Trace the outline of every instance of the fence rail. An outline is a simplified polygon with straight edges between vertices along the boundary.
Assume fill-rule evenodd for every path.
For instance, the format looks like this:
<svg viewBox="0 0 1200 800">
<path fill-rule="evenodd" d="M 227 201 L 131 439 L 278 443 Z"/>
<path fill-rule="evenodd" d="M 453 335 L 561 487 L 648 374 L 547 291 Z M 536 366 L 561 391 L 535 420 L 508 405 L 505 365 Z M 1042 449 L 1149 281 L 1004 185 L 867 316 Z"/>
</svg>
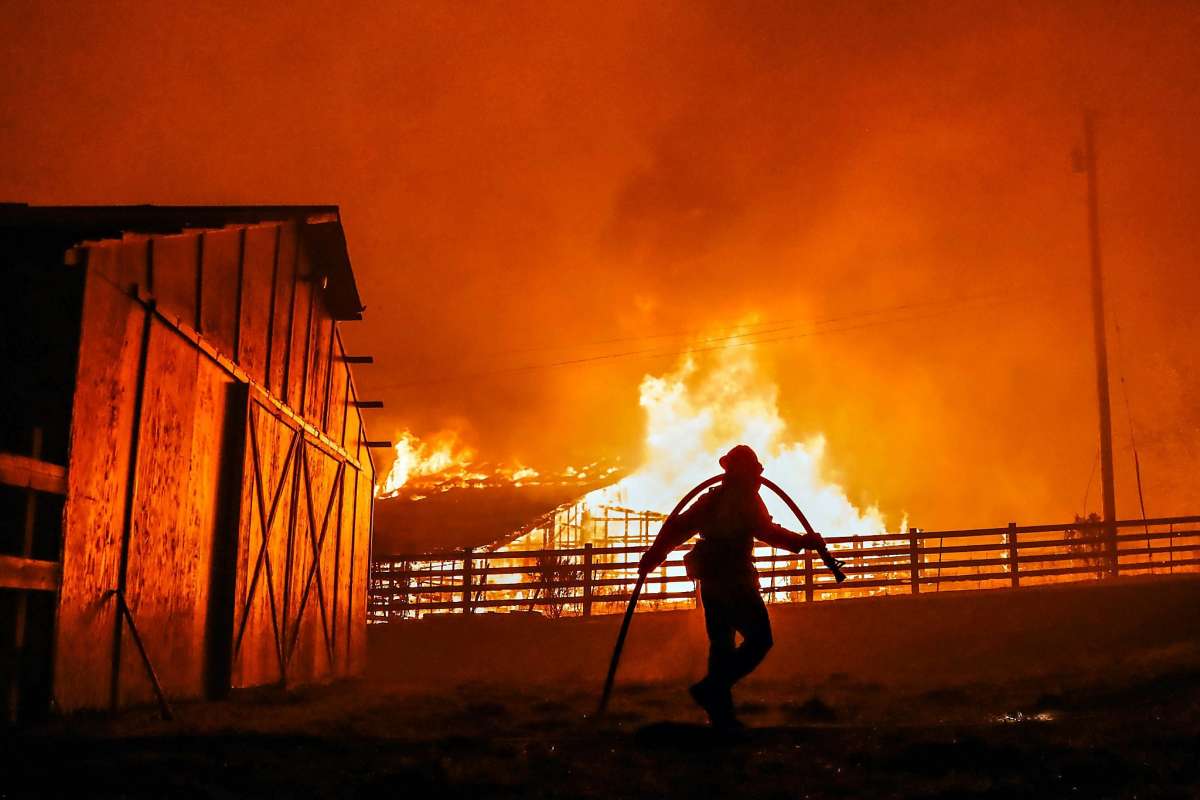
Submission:
<svg viewBox="0 0 1200 800">
<path fill-rule="evenodd" d="M 870 595 L 1026 586 L 1125 575 L 1200 571 L 1200 515 L 1123 521 L 1107 526 L 1103 521 L 945 531 L 924 531 L 851 537 L 826 537 L 836 556 L 844 561 L 848 582 L 836 584 L 811 551 L 799 554 L 757 547 L 754 556 L 761 590 L 769 602 L 809 602 Z M 469 550 L 377 556 L 372 564 L 367 618 L 376 623 L 415 618 L 433 613 L 492 611 L 529 611 L 553 617 L 613 613 L 622 610 L 636 581 L 639 546 L 600 547 L 587 545 L 557 549 L 477 551 Z M 648 576 L 642 598 L 648 608 L 682 608 L 695 603 L 695 586 L 685 574 L 682 559 L 687 546 L 677 549 L 665 563 Z"/>
</svg>

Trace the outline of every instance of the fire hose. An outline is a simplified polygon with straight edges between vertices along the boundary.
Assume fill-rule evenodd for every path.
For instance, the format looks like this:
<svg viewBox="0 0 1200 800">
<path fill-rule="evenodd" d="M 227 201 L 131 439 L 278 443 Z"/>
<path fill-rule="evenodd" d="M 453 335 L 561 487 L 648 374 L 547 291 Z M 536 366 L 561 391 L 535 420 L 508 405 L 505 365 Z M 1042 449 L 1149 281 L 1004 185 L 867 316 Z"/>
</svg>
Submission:
<svg viewBox="0 0 1200 800">
<path fill-rule="evenodd" d="M 615 645 L 597 712 L 597 716 L 603 715 L 610 697 L 623 648 L 637 603 L 647 576 L 640 571 L 625 612 Z M 768 479 L 760 476 L 759 481 L 782 499 L 810 536 L 816 536 L 817 534 L 803 513 L 790 497 L 776 484 Z M 664 523 L 664 527 L 680 514 L 689 504 L 695 496 L 710 486 L 723 481 L 724 475 L 717 475 L 703 481 L 686 494 L 675 507 Z M 837 583 L 843 582 L 847 578 L 842 570 L 845 563 L 833 557 L 825 547 L 821 546 L 818 551 L 822 561 L 833 574 Z"/>
</svg>

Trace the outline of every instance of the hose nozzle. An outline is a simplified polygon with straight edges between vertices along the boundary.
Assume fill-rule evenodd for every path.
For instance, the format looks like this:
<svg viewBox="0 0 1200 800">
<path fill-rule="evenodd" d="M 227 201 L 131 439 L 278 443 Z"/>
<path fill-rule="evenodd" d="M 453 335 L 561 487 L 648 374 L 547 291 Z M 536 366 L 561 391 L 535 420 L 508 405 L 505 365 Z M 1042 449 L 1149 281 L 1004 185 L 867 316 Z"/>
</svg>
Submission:
<svg viewBox="0 0 1200 800">
<path fill-rule="evenodd" d="M 845 562 L 832 556 L 827 548 L 822 547 L 819 551 L 819 554 L 823 563 L 833 574 L 837 583 L 842 583 L 847 579 L 843 569 Z"/>
</svg>

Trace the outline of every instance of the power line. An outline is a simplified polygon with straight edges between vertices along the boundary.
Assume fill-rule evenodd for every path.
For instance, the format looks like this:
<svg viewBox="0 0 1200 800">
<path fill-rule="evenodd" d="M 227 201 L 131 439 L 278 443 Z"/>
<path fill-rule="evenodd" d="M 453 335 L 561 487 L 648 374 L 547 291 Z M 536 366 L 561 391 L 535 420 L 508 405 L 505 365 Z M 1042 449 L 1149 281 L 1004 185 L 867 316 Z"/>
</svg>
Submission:
<svg viewBox="0 0 1200 800">
<path fill-rule="evenodd" d="M 485 357 L 497 357 L 547 351 L 594 348 L 605 345 L 641 341 L 650 341 L 660 339 L 689 338 L 705 335 L 713 335 L 736 331 L 738 335 L 753 335 L 759 332 L 751 329 L 802 322 L 803 318 L 785 318 L 777 320 L 769 320 L 758 322 L 748 322 L 720 328 L 701 330 L 696 329 L 666 333 L 634 335 L 589 341 L 579 341 L 567 343 L 532 345 L 485 353 Z"/>
<path fill-rule="evenodd" d="M 543 344 L 519 347 L 485 353 L 486 358 L 535 352 L 591 348 L 609 344 L 618 344 L 666 339 L 704 337 L 701 341 L 711 338 L 731 338 L 764 334 L 772 331 L 752 329 L 771 327 L 795 328 L 803 324 L 821 324 L 853 317 L 888 313 L 898 310 L 912 309 L 1007 295 L 1008 291 L 998 291 L 971 296 L 920 301 L 857 311 L 845 316 L 814 320 L 806 317 L 793 317 L 753 322 L 746 322 L 719 328 L 696 329 L 654 334 L 643 334 L 580 342 Z M 717 335 L 731 333 L 728 337 Z"/>
<path fill-rule="evenodd" d="M 831 333 L 836 333 L 916 320 L 935 318 L 940 314 L 907 315 L 906 316 L 831 329 L 810 331 L 782 336 L 750 340 L 709 347 L 689 347 L 684 349 L 662 350 L 658 347 L 598 355 L 539 364 L 505 367 L 433 378 L 372 386 L 373 390 L 463 382 L 503 375 L 629 359 L 654 359 L 740 347 L 768 344 Z M 856 319 L 859 315 L 846 316 L 814 321 L 814 325 L 829 324 Z M 709 338 L 707 342 L 725 341 L 742 338 L 743 335 Z M 969 298 L 958 303 L 976 302 L 987 298 Z M 762 336 L 777 331 L 762 331 L 751 335 Z M 898 309 L 933 303 L 897 306 Z M 1008 298 L 1008 303 L 1025 297 L 1018 296 Z M 779 330 L 793 329 L 800 326 L 785 326 Z M 940 305 L 952 301 L 939 301 Z M 879 311 L 866 312 L 874 315 Z"/>
<path fill-rule="evenodd" d="M 844 332 L 944 316 L 944 312 L 901 316 L 822 330 L 811 330 L 779 336 L 772 336 L 801 326 L 787 325 L 754 333 L 709 338 L 695 344 L 722 342 L 728 343 L 711 346 L 694 346 L 683 349 L 662 350 L 661 346 L 536 364 L 505 367 L 460 374 L 370 386 L 373 391 L 408 387 L 467 382 L 498 376 L 631 359 L 654 359 L 764 344 L 772 344 L 820 335 Z M 1033 295 L 1027 292 L 1021 294 L 981 296 L 906 304 L 820 320 L 812 321 L 810 325 L 828 325 L 855 320 L 883 313 L 954 304 L 962 309 L 973 303 L 982 303 L 986 306 L 1028 299 Z"/>
</svg>

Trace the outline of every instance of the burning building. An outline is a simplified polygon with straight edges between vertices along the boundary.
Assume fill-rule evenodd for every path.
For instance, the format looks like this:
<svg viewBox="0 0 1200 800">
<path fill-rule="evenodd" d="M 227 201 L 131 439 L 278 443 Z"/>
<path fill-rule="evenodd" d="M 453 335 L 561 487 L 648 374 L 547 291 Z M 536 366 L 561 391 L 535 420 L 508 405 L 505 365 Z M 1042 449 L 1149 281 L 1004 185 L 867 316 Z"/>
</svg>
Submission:
<svg viewBox="0 0 1200 800">
<path fill-rule="evenodd" d="M 518 526 L 514 526 L 473 544 L 472 560 L 485 560 L 490 567 L 475 579 L 508 594 L 514 608 L 543 599 L 550 586 L 569 589 L 584 585 L 580 571 L 603 573 L 586 603 L 581 596 L 576 604 L 582 614 L 609 596 L 619 597 L 628 578 L 619 572 L 653 541 L 672 507 L 690 489 L 719 470 L 718 457 L 735 444 L 748 443 L 762 456 L 768 474 L 786 485 L 817 528 L 832 535 L 867 535 L 862 545 L 869 548 L 886 530 L 882 515 L 874 506 L 859 510 L 829 474 L 824 462 L 824 438 L 792 441 L 778 407 L 776 386 L 758 371 L 753 351 L 742 348 L 721 351 L 702 370 L 696 358 L 687 356 L 676 370 L 661 376 L 646 376 L 638 398 L 646 419 L 643 465 L 623 476 L 608 468 L 599 470 L 600 482 L 578 489 L 572 498 Z M 422 601 L 442 590 L 444 595 L 427 605 L 429 611 L 461 607 L 444 589 L 462 585 L 464 555 L 448 551 L 463 544 L 423 540 L 430 558 L 392 558 L 377 570 L 378 595 L 388 597 L 390 575 L 411 576 Z M 454 473 L 473 470 L 462 451 L 415 448 L 424 458 L 412 458 L 413 447 L 401 439 L 408 457 L 396 460 L 407 473 L 437 473 L 442 464 L 456 464 Z M 656 572 L 662 586 L 649 600 L 660 605 L 693 601 L 691 590 L 666 585 L 684 579 L 683 565 L 671 562 Z M 805 558 L 760 546 L 755 552 L 777 568 L 803 571 Z M 763 495 L 773 515 L 785 525 L 800 527 L 780 500 L 769 493 Z M 419 547 L 381 552 L 421 554 Z M 764 589 L 776 587 L 774 578 L 763 578 Z M 780 591 L 795 593 L 790 587 L 781 585 Z M 376 618 L 389 618 L 385 609 Z"/>
<path fill-rule="evenodd" d="M 704 368 L 689 355 L 674 372 L 644 379 L 639 400 L 646 419 L 643 465 L 623 477 L 588 490 L 529 521 L 470 544 L 427 537 L 428 549 L 381 550 L 372 567 L 370 621 L 381 623 L 443 613 L 538 612 L 551 617 L 619 612 L 630 599 L 639 557 L 660 530 L 667 513 L 687 491 L 717 471 L 717 458 L 734 443 L 750 443 L 763 460 L 767 475 L 783 487 L 834 549 L 852 579 L 841 585 L 815 561 L 810 550 L 798 555 L 761 545 L 753 552 L 761 591 L 769 602 L 807 602 L 853 597 L 978 589 L 1016 588 L 1118 575 L 1168 574 L 1197 568 L 1197 516 L 1117 521 L 1120 535 L 1106 535 L 1099 519 L 1032 525 L 929 531 L 909 527 L 906 517 L 890 532 L 878 508 L 854 504 L 825 464 L 825 438 L 793 439 L 778 408 L 776 386 L 759 372 L 748 348 L 722 349 Z M 640 599 L 647 608 L 683 608 L 695 603 L 695 589 L 679 557 L 686 545 L 648 576 Z M 763 492 L 769 511 L 786 527 L 798 523 L 775 494 Z M 403 468 L 436 476 L 436 464 L 407 460 Z M 476 471 L 467 458 L 442 458 L 441 463 L 461 462 L 458 470 Z"/>
<path fill-rule="evenodd" d="M 19 205 L 0 208 L 0 249 L 7 291 L 3 293 L 5 408 L 0 417 L 0 487 L 4 495 L 0 569 L 0 631 L 15 647 L 0 678 L 7 715 L 125 706 L 169 699 L 220 696 L 231 688 L 316 682 L 361 672 L 365 655 L 365 600 L 375 475 L 350 364 L 338 327 L 363 312 L 336 206 L 35 208 Z"/>
</svg>

